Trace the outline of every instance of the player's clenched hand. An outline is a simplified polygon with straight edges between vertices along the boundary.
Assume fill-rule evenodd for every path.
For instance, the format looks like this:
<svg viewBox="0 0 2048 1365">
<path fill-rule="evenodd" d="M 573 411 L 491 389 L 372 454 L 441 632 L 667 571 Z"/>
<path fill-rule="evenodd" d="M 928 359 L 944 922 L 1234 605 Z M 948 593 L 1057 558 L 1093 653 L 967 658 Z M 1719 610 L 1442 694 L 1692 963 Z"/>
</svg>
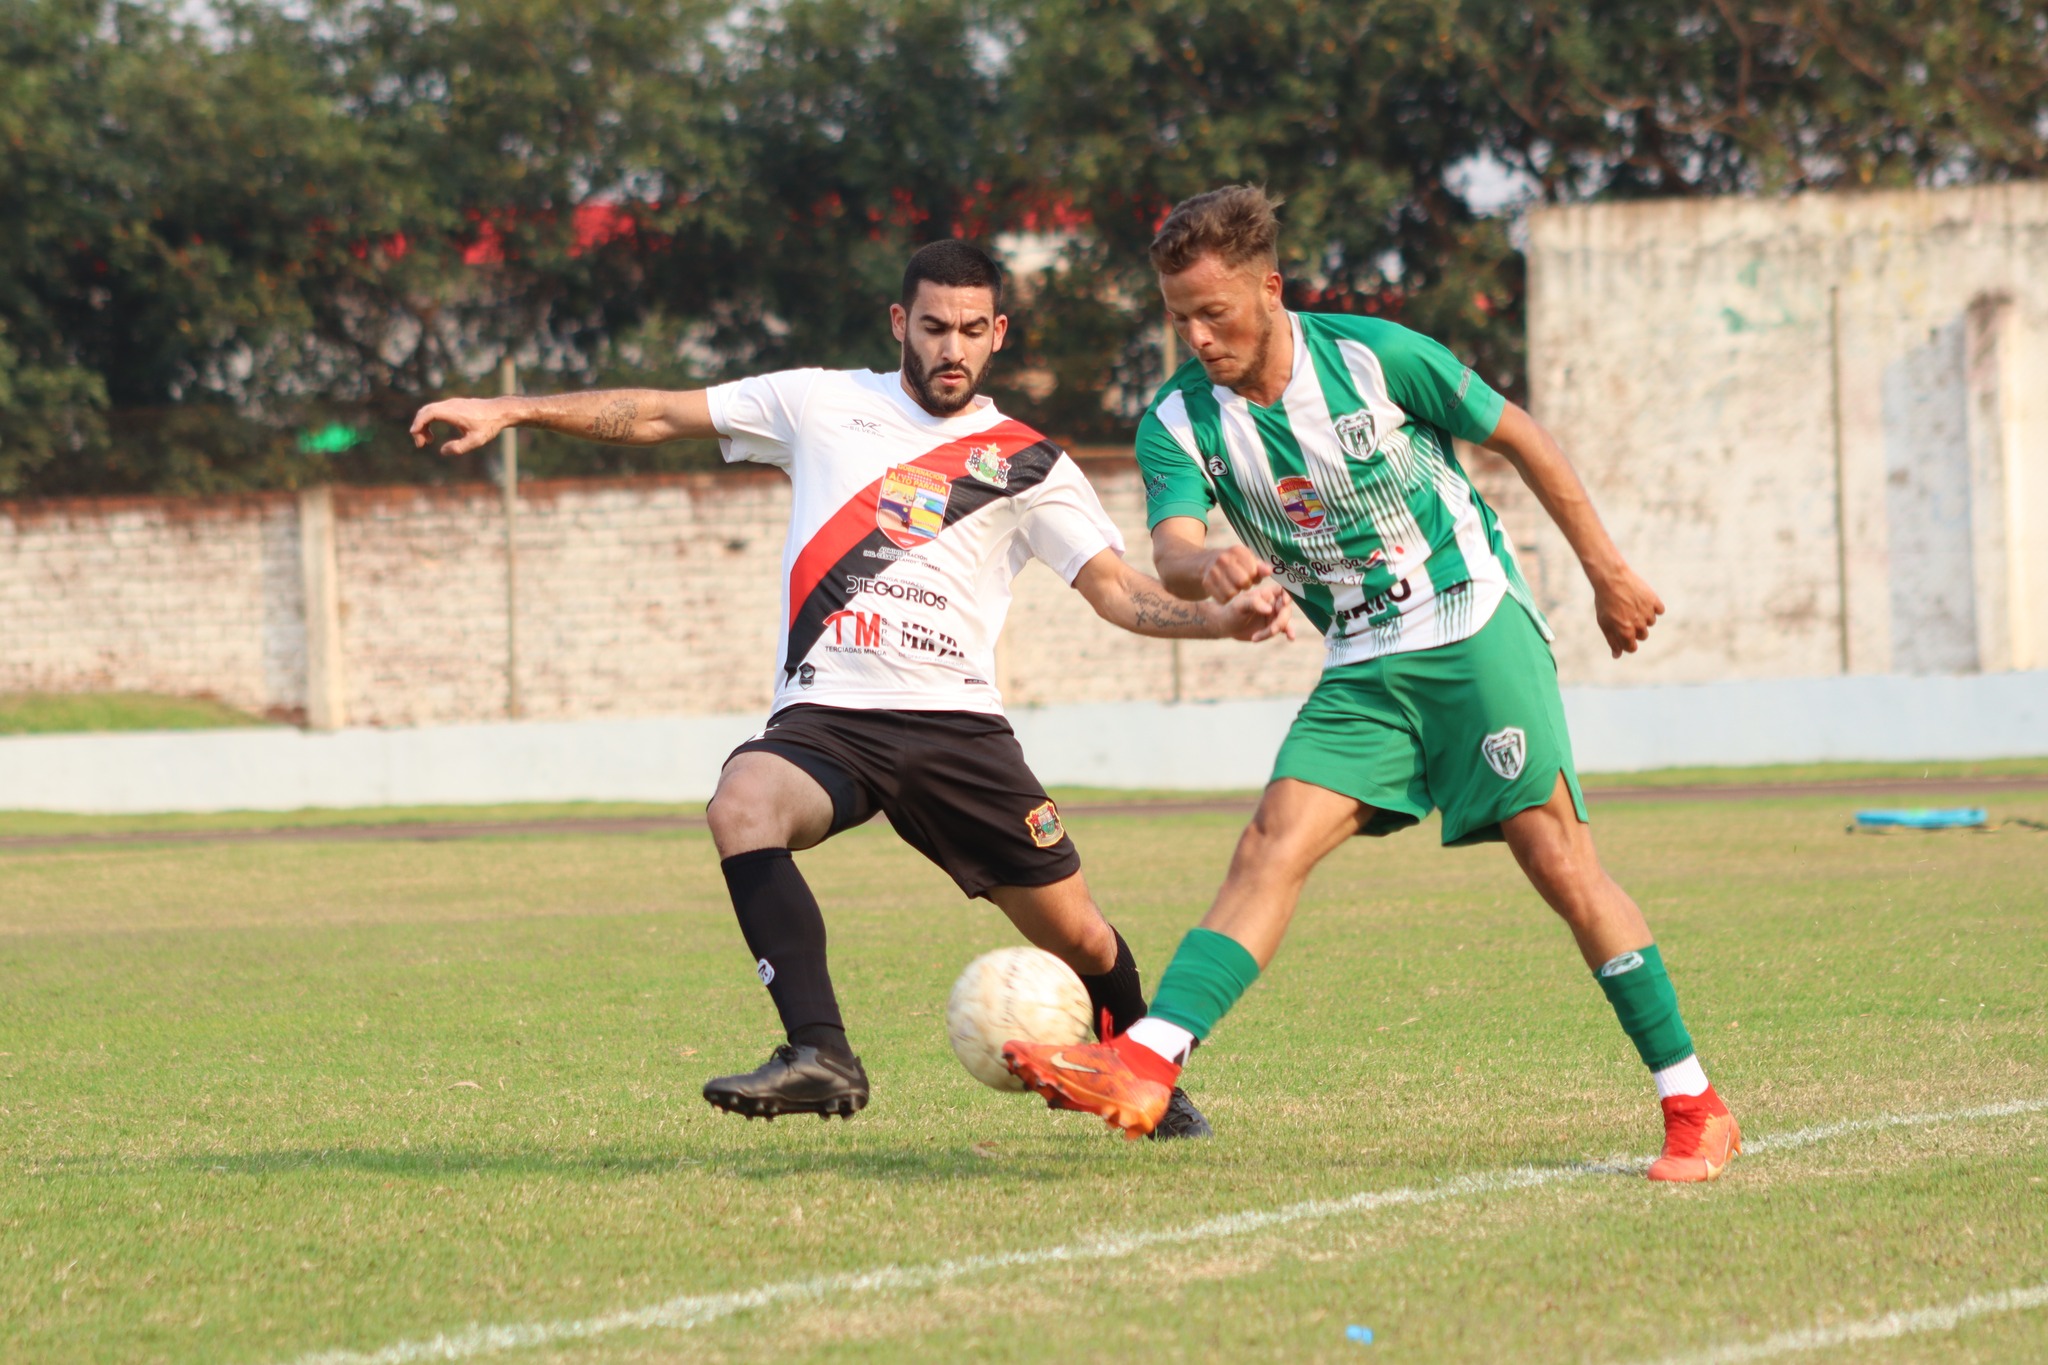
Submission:
<svg viewBox="0 0 2048 1365">
<path fill-rule="evenodd" d="M 1243 592 L 1270 576 L 1270 567 L 1241 544 L 1211 552 L 1210 560 L 1202 575 L 1202 586 L 1213 600 L 1226 604 Z"/>
<path fill-rule="evenodd" d="M 1279 635 L 1291 640 L 1295 638 L 1288 593 L 1277 583 L 1268 580 L 1251 587 L 1225 603 L 1226 625 L 1231 638 L 1252 642 L 1259 642 Z"/>
<path fill-rule="evenodd" d="M 1594 583 L 1596 617 L 1615 659 L 1625 652 L 1635 652 L 1665 609 L 1662 600 L 1646 581 L 1626 566 Z"/>
<path fill-rule="evenodd" d="M 441 445 L 440 452 L 443 456 L 457 456 L 479 448 L 512 423 L 511 404 L 495 399 L 458 398 L 428 404 L 418 411 L 410 429 L 417 448 L 425 448 L 432 438 L 431 426 L 437 421 L 455 428 L 455 437 Z"/>
</svg>

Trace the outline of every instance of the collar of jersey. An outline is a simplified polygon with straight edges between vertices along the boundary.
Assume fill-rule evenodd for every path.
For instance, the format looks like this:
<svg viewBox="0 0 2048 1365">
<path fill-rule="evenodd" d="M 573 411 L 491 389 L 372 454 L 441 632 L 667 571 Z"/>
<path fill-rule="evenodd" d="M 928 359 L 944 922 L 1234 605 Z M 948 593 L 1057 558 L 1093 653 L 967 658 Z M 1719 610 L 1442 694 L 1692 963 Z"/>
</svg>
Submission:
<svg viewBox="0 0 2048 1365">
<path fill-rule="evenodd" d="M 935 416 L 923 408 L 904 390 L 900 372 L 883 372 L 865 371 L 871 386 L 882 389 L 898 408 L 915 423 L 943 433 L 958 435 L 971 435 L 1005 420 L 992 401 L 986 394 L 977 395 L 973 405 L 962 413 L 943 418 Z"/>
</svg>

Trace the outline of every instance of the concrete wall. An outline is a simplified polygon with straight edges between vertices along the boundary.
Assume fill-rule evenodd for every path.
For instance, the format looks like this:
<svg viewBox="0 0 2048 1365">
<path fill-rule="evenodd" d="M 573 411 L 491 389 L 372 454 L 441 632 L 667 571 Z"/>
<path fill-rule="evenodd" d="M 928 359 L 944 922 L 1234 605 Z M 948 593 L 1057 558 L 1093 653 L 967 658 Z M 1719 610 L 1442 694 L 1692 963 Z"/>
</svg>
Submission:
<svg viewBox="0 0 2048 1365">
<path fill-rule="evenodd" d="M 210 694 L 254 712 L 327 725 L 405 726 L 506 718 L 509 694 L 503 509 L 495 487 L 345 489 L 234 499 L 129 499 L 0 504 L 0 691 L 136 690 Z M 520 714 L 531 719 L 742 713 L 766 707 L 772 688 L 780 558 L 789 505 L 788 482 L 777 471 L 524 484 L 517 529 Z M 1109 627 L 1051 572 L 1035 564 L 1017 581 L 1015 607 L 999 655 L 999 682 L 1011 704 L 1299 695 L 1320 669 L 1321 647 L 1308 630 L 1295 645 L 1149 641 Z M 1141 565 L 1150 565 L 1141 488 L 1133 464 L 1091 461 L 1091 474 Z"/>
<path fill-rule="evenodd" d="M 1538 596 L 1560 625 L 1560 666 L 1567 681 L 1675 682 L 1856 673 L 1946 673 L 2048 667 L 2048 271 L 2048 185 L 2017 184 L 1960 190 L 1662 202 L 1538 210 L 1530 219 L 1532 405 L 1578 464 L 1622 549 L 1663 595 L 1671 611 L 1652 649 L 1617 671 L 1590 625 L 1590 597 L 1560 537 L 1539 517 L 1511 516 L 1511 530 L 1530 539 L 1545 582 Z"/>
<path fill-rule="evenodd" d="M 139 812 L 592 800 L 691 801 L 708 798 L 729 749 L 759 729 L 754 713 L 351 730 L 322 734 L 286 728 L 181 733 L 38 736 L 0 739 L 0 810 Z M 1631 688 L 1566 688 L 1565 705 L 1578 761 L 1587 772 L 1785 762 L 2009 757 L 2048 754 L 2048 673 L 1952 677 L 1847 677 Z M 1120 701 L 1019 708 L 1011 718 L 1034 770 L 1049 784 L 1192 790 L 1248 789 L 1263 785 L 1299 699 L 1278 697 L 1199 703 Z"/>
</svg>

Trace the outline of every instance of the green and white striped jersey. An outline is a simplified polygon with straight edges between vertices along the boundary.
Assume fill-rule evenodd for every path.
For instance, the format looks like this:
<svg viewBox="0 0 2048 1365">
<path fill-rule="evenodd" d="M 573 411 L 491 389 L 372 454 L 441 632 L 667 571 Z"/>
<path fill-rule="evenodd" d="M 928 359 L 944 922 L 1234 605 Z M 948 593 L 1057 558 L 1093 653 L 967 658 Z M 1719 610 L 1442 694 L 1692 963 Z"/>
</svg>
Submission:
<svg viewBox="0 0 2048 1365">
<path fill-rule="evenodd" d="M 1208 381 L 1199 362 L 1189 361 L 1162 387 L 1139 426 L 1136 451 L 1145 481 L 1150 526 L 1177 515 L 1203 518 L 1219 504 L 1239 538 L 1266 562 L 1327 639 L 1326 668 L 1451 643 L 1476 634 L 1506 595 L 1516 598 L 1550 640 L 1497 519 L 1455 459 L 1452 435 L 1477 443 L 1491 437 L 1505 400 L 1441 345 L 1395 323 L 1371 317 L 1289 313 L 1294 357 L 1292 377 L 1277 403 L 1265 408 Z"/>
</svg>

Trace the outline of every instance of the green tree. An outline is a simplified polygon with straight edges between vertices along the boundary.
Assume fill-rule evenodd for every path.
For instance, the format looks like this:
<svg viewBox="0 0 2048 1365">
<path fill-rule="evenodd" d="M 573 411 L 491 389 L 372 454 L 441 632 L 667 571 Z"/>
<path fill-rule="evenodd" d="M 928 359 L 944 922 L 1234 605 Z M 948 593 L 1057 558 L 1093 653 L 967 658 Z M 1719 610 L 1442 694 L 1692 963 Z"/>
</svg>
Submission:
<svg viewBox="0 0 2048 1365">
<path fill-rule="evenodd" d="M 1296 307 L 1389 313 L 1433 333 L 1475 359 L 1491 380 L 1512 391 L 1520 386 L 1519 264 L 1501 223 L 1479 217 L 1450 186 L 1453 170 L 1486 151 L 1488 130 L 1470 93 L 1474 76 L 1451 5 L 1396 0 L 1337 6 L 1313 0 L 1040 0 L 1022 17 L 1011 91 L 1035 166 L 1087 212 L 1104 252 L 1086 264 L 1101 301 L 1123 309 L 1131 337 L 1159 314 L 1143 251 L 1168 208 L 1181 198 L 1228 182 L 1258 181 L 1286 198 L 1283 261 Z M 1127 403 L 1106 414 L 1108 425 L 1127 430 L 1133 414 Z M 1099 358 L 1104 369 L 1126 362 L 1118 349 Z"/>
<path fill-rule="evenodd" d="M 2036 0 L 1796 0 L 1779 4 L 1737 3 L 1733 0 L 1464 0 L 1458 28 L 1483 80 L 1482 114 L 1490 153 L 1531 176 L 1547 200 L 1871 186 L 1935 185 L 2039 175 L 2048 168 L 2048 7 Z"/>
</svg>

